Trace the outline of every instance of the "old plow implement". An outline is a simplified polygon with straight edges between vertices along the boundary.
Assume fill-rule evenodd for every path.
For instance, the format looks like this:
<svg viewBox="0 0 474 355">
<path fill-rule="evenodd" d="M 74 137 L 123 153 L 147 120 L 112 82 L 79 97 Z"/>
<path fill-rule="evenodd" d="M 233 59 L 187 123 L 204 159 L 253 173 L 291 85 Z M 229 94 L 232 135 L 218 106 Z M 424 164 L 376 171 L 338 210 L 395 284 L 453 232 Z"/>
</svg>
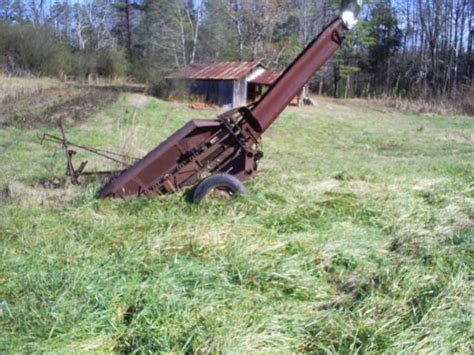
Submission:
<svg viewBox="0 0 474 355">
<path fill-rule="evenodd" d="M 77 168 L 74 166 L 73 159 L 79 150 L 89 152 L 115 163 L 125 168 L 131 167 L 133 163 L 129 163 L 138 161 L 141 159 L 132 157 L 122 154 L 102 149 L 96 148 L 74 143 L 68 140 L 61 121 L 58 125 L 61 132 L 61 137 L 60 137 L 46 133 L 41 137 L 40 144 L 42 145 L 46 142 L 60 144 L 65 154 L 66 160 L 66 175 L 70 180 L 71 184 L 76 185 L 80 185 L 79 178 L 82 176 L 106 176 L 111 178 L 120 175 L 123 171 L 123 169 L 118 170 L 98 171 L 85 171 L 88 161 L 82 161 Z"/>
</svg>

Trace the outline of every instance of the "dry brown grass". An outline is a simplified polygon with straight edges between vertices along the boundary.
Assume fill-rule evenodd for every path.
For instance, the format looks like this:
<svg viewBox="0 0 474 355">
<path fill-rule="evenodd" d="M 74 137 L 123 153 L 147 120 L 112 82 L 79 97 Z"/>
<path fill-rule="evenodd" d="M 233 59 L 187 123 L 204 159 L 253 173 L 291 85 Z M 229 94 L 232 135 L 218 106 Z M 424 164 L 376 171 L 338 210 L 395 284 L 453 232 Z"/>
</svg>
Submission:
<svg viewBox="0 0 474 355">
<path fill-rule="evenodd" d="M 65 87 L 40 88 L 35 91 L 33 90 L 19 92 L 15 95 L 9 95 L 3 101 L 0 107 L 0 121 L 4 124 L 18 124 L 24 127 L 30 127 L 33 125 L 41 123 L 49 123 L 54 124 L 60 121 L 71 123 L 77 122 L 85 118 L 90 116 L 101 108 L 115 101 L 118 97 L 119 93 L 115 91 L 69 87 Z"/>
<path fill-rule="evenodd" d="M 411 99 L 396 97 L 391 97 L 377 98 L 370 100 L 377 105 L 381 105 L 390 108 L 405 112 L 427 114 L 435 114 L 445 116 L 463 115 L 468 116 L 474 116 L 474 89 L 469 90 L 471 91 L 460 92 L 448 97 L 426 99 L 422 98 L 415 99 Z"/>
<path fill-rule="evenodd" d="M 10 98 L 16 98 L 32 94 L 45 89 L 53 88 L 57 88 L 64 87 L 64 83 L 61 82 L 55 79 L 45 78 L 24 78 L 12 77 L 6 76 L 0 73 L 0 102 Z"/>
</svg>

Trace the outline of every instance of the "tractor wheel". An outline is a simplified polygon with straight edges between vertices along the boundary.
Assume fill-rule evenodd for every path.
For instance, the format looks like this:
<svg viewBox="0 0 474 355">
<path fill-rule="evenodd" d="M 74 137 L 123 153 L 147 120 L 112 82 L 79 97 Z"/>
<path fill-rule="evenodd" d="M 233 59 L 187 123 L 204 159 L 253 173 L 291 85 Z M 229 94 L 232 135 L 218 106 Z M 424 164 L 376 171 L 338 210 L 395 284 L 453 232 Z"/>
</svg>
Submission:
<svg viewBox="0 0 474 355">
<path fill-rule="evenodd" d="M 246 191 L 245 187 L 242 182 L 232 175 L 226 174 L 217 174 L 209 177 L 202 181 L 197 187 L 194 192 L 193 199 L 194 202 L 197 203 L 201 202 L 205 197 L 210 196 L 222 197 L 226 198 L 230 198 L 234 195 L 245 195 Z"/>
</svg>

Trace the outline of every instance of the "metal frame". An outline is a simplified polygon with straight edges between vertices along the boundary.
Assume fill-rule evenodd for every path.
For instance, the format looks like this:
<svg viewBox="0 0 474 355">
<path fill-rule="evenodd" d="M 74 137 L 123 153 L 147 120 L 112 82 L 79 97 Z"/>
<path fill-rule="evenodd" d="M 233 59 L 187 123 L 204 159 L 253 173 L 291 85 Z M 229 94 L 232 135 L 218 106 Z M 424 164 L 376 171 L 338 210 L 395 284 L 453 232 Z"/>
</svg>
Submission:
<svg viewBox="0 0 474 355">
<path fill-rule="evenodd" d="M 214 120 L 192 120 L 140 160 L 101 149 L 75 144 L 67 140 L 62 125 L 60 125 L 62 137 L 45 134 L 42 141 L 50 141 L 61 143 L 67 159 L 67 174 L 73 184 L 79 184 L 80 175 L 111 175 L 111 180 L 98 192 L 98 197 L 105 197 L 129 199 L 141 196 L 153 197 L 178 191 L 188 186 L 192 186 L 208 176 L 219 173 L 230 174 L 244 182 L 256 176 L 259 162 L 263 157 L 263 152 L 259 149 L 261 137 L 307 83 L 316 71 L 320 69 L 343 43 L 344 35 L 347 29 L 341 19 L 337 18 L 316 37 L 295 60 L 256 104 L 231 110 L 221 115 Z M 87 161 L 82 162 L 77 169 L 73 166 L 72 159 L 76 152 L 69 147 L 81 149 L 123 165 L 125 169 L 120 171 L 84 173 Z M 136 162 L 131 166 L 123 159 L 132 159 Z"/>
<path fill-rule="evenodd" d="M 74 167 L 73 158 L 77 153 L 77 151 L 69 148 L 71 147 L 92 153 L 101 157 L 119 164 L 127 168 L 132 165 L 119 158 L 131 160 L 135 162 L 141 159 L 102 149 L 77 144 L 67 140 L 61 120 L 58 125 L 61 132 L 61 137 L 55 136 L 47 133 L 43 134 L 40 143 L 42 145 L 46 142 L 60 143 L 61 145 L 66 157 L 66 176 L 68 176 L 73 185 L 80 185 L 79 177 L 84 176 L 107 176 L 111 177 L 116 176 L 124 170 L 99 171 L 91 172 L 84 171 L 89 161 L 82 161 L 77 169 Z"/>
<path fill-rule="evenodd" d="M 111 180 L 99 191 L 99 197 L 107 197 L 129 199 L 140 196 L 153 197 L 177 191 L 185 187 L 193 185 L 212 174 L 223 173 L 234 175 L 241 181 L 246 181 L 256 176 L 259 162 L 264 155 L 258 146 L 262 135 L 271 125 L 310 79 L 328 60 L 342 44 L 347 29 L 339 17 L 321 32 L 286 70 L 266 94 L 253 106 L 228 111 L 214 120 L 192 120 L 143 158 Z"/>
</svg>

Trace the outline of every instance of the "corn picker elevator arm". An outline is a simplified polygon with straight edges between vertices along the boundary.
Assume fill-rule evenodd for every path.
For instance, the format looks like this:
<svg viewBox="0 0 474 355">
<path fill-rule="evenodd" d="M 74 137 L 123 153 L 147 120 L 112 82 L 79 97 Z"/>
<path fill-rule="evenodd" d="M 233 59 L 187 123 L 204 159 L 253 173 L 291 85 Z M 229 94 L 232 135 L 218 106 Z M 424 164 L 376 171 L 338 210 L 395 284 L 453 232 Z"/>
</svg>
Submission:
<svg viewBox="0 0 474 355">
<path fill-rule="evenodd" d="M 226 112 L 214 120 L 192 120 L 135 164 L 122 172 L 119 176 L 110 180 L 99 192 L 99 197 L 107 197 L 129 199 L 140 196 L 153 197 L 177 191 L 185 187 L 194 185 L 208 177 L 223 174 L 229 175 L 241 181 L 245 181 L 254 177 L 263 154 L 258 148 L 260 138 L 317 71 L 328 61 L 342 44 L 348 27 L 342 18 L 337 18 L 316 37 L 285 71 L 265 95 L 252 107 L 244 107 Z"/>
</svg>

